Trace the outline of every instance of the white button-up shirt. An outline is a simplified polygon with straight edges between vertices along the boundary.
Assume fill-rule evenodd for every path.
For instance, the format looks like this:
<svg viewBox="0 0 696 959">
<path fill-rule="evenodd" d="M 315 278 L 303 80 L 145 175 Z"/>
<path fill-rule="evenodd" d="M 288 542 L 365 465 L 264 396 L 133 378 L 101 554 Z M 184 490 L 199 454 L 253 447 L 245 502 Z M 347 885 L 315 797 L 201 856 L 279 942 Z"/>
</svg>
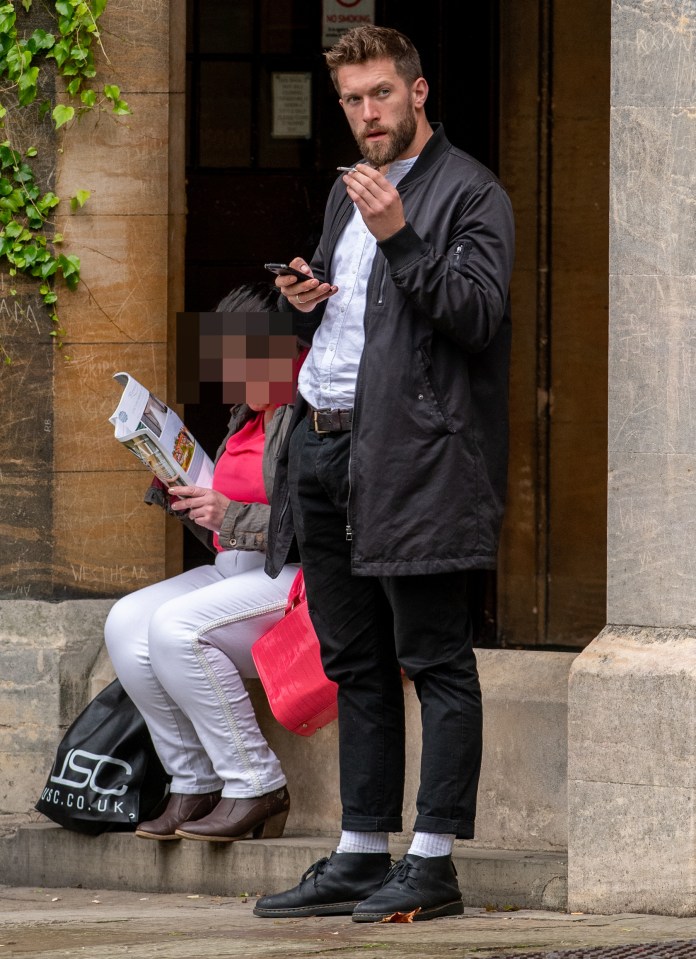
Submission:
<svg viewBox="0 0 696 959">
<path fill-rule="evenodd" d="M 376 250 L 376 241 L 365 225 L 356 205 L 336 245 L 331 266 L 331 284 L 338 286 L 338 292 L 328 300 L 322 321 L 314 336 L 311 349 L 300 371 L 298 382 L 299 391 L 309 404 L 317 408 L 348 409 L 353 408 L 358 368 L 364 345 L 364 319 L 368 283 Z M 385 175 L 386 179 L 395 186 L 409 172 L 417 157 L 393 161 Z"/>
</svg>

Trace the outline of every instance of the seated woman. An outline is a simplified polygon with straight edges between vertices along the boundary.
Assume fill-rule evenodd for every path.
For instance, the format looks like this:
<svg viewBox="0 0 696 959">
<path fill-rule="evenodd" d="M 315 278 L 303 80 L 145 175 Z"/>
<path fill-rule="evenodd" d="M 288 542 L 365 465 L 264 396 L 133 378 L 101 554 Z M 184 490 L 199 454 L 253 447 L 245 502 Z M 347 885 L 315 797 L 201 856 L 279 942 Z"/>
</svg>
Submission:
<svg viewBox="0 0 696 959">
<path fill-rule="evenodd" d="M 290 802 L 282 767 L 260 731 L 243 679 L 256 675 L 250 651 L 252 644 L 281 617 L 297 566 L 288 566 L 275 581 L 264 573 L 264 551 L 276 457 L 291 416 L 292 407 L 247 403 L 232 407 L 228 433 L 217 453 L 212 491 L 194 487 L 181 488 L 181 500 L 151 486 L 150 501 L 156 500 L 206 536 L 216 556 L 213 564 L 196 568 L 123 597 L 113 606 L 105 626 L 106 645 L 118 677 L 144 717 L 163 766 L 172 778 L 169 802 L 159 818 L 139 824 L 135 835 L 156 840 L 191 839 L 221 841 L 282 836 Z M 277 293 L 266 285 L 240 289 L 218 304 L 219 312 L 267 312 L 277 309 Z"/>
</svg>

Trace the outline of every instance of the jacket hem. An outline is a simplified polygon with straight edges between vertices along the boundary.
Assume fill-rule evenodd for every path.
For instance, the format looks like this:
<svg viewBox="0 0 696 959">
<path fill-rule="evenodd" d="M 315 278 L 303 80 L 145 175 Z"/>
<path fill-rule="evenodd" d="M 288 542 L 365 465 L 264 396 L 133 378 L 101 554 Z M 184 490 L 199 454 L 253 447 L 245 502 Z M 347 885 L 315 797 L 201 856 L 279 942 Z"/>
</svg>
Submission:
<svg viewBox="0 0 696 959">
<path fill-rule="evenodd" d="M 490 570 L 496 568 L 496 557 L 484 555 L 476 555 L 449 559 L 437 559 L 433 558 L 413 561 L 375 561 L 371 562 L 361 561 L 353 561 L 351 568 L 352 575 L 363 576 L 392 576 L 425 575 L 472 570 Z"/>
</svg>

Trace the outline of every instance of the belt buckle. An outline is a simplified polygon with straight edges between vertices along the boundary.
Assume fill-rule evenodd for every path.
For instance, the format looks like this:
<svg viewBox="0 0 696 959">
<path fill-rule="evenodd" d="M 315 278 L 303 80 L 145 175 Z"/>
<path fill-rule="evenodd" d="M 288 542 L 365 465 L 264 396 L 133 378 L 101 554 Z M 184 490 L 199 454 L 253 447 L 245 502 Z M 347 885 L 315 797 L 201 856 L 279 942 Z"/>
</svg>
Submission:
<svg viewBox="0 0 696 959">
<path fill-rule="evenodd" d="M 327 434 L 332 431 L 329 429 L 320 429 L 318 423 L 318 414 L 325 411 L 314 409 L 312 413 L 312 423 L 314 430 L 317 434 Z"/>
</svg>

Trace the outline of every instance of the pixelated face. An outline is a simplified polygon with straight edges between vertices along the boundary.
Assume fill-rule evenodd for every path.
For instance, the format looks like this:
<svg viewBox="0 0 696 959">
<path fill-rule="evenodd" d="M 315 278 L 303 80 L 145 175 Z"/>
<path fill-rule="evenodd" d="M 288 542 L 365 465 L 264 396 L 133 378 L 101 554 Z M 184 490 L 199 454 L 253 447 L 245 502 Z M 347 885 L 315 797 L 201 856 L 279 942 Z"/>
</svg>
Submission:
<svg viewBox="0 0 696 959">
<path fill-rule="evenodd" d="M 257 410 L 293 402 L 296 390 L 297 339 L 292 332 L 292 318 L 288 315 L 273 313 L 201 313 L 197 314 L 178 314 L 177 319 L 177 401 L 182 403 L 221 402 L 225 404 L 246 403 Z"/>
</svg>

